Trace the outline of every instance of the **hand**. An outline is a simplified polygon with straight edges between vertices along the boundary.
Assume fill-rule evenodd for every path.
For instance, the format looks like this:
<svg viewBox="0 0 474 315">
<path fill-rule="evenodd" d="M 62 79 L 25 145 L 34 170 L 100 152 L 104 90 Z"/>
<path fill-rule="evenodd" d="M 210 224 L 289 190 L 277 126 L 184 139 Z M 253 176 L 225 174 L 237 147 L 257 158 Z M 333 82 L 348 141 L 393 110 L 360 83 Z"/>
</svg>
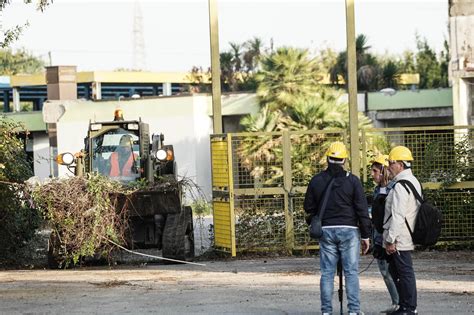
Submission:
<svg viewBox="0 0 474 315">
<path fill-rule="evenodd" d="M 385 243 L 386 246 L 385 247 L 387 254 L 390 255 L 395 254 L 393 253 L 397 252 L 396 245 L 395 243 Z"/>
<path fill-rule="evenodd" d="M 362 255 L 368 254 L 366 253 L 368 252 L 370 245 L 370 240 L 368 239 L 362 239 L 361 242 L 362 251 Z"/>
</svg>

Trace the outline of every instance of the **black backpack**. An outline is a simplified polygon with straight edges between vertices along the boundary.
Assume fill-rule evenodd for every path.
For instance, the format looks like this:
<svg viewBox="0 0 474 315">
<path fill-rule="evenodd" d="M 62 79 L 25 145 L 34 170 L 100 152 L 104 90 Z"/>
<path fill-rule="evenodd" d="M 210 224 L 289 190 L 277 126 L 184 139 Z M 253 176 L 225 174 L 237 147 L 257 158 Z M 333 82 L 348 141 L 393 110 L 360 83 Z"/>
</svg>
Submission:
<svg viewBox="0 0 474 315">
<path fill-rule="evenodd" d="M 430 202 L 420 196 L 412 183 L 407 180 L 401 180 L 396 183 L 401 183 L 409 193 L 412 191 L 416 199 L 421 203 L 419 207 L 415 222 L 415 227 L 411 229 L 406 219 L 405 222 L 412 238 L 414 244 L 424 246 L 431 246 L 436 244 L 440 236 L 443 223 L 443 216 L 441 211 Z"/>
</svg>

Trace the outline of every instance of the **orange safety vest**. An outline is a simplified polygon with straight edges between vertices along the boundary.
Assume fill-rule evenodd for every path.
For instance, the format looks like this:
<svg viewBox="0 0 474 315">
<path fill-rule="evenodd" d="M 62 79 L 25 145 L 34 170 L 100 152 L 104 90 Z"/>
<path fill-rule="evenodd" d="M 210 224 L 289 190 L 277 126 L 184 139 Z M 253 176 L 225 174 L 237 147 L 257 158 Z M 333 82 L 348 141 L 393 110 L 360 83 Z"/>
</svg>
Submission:
<svg viewBox="0 0 474 315">
<path fill-rule="evenodd" d="M 129 158 L 125 164 L 123 166 L 121 171 L 119 168 L 119 162 L 118 153 L 114 151 L 111 155 L 110 159 L 111 165 L 110 173 L 110 177 L 127 176 L 131 176 L 132 174 L 132 168 L 134 160 L 133 156 L 134 156 L 136 160 L 137 155 L 134 152 L 134 155 L 130 154 Z"/>
</svg>

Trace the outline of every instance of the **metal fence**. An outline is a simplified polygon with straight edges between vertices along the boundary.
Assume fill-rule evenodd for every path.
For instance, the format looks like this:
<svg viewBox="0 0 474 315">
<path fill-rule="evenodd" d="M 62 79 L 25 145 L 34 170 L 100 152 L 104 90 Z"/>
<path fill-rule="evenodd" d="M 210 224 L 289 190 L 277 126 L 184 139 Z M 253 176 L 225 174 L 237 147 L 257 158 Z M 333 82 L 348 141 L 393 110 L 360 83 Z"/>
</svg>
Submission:
<svg viewBox="0 0 474 315">
<path fill-rule="evenodd" d="M 213 177 L 213 190 L 215 246 L 236 255 L 239 251 L 289 251 L 315 248 L 317 243 L 309 239 L 303 206 L 304 194 L 310 178 L 325 167 L 325 152 L 330 143 L 337 140 L 347 143 L 348 136 L 344 130 L 225 134 L 211 136 L 211 146 Z M 474 237 L 474 159 L 473 155 L 474 139 L 474 126 L 463 126 L 459 127 L 433 127 L 370 129 L 363 130 L 360 135 L 362 168 L 360 176 L 369 194 L 373 187 L 370 177 L 368 165 L 371 157 L 381 152 L 387 153 L 394 145 L 405 145 L 411 149 L 414 156 L 413 171 L 423 184 L 425 193 L 443 210 L 446 222 L 442 234 L 442 240 L 461 239 L 470 239 Z"/>
</svg>

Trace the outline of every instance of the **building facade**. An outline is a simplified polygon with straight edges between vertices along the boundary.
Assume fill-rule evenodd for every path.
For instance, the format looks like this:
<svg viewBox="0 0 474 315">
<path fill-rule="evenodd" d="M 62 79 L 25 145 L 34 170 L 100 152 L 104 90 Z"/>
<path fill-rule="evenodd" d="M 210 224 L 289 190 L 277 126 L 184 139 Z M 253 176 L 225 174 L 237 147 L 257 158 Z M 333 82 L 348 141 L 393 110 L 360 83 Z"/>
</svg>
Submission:
<svg viewBox="0 0 474 315">
<path fill-rule="evenodd" d="M 451 60 L 449 65 L 450 79 L 452 83 L 453 95 L 453 117 L 455 125 L 472 125 L 474 122 L 474 103 L 473 99 L 474 95 L 474 4 L 472 0 L 449 0 L 449 20 Z"/>
</svg>

